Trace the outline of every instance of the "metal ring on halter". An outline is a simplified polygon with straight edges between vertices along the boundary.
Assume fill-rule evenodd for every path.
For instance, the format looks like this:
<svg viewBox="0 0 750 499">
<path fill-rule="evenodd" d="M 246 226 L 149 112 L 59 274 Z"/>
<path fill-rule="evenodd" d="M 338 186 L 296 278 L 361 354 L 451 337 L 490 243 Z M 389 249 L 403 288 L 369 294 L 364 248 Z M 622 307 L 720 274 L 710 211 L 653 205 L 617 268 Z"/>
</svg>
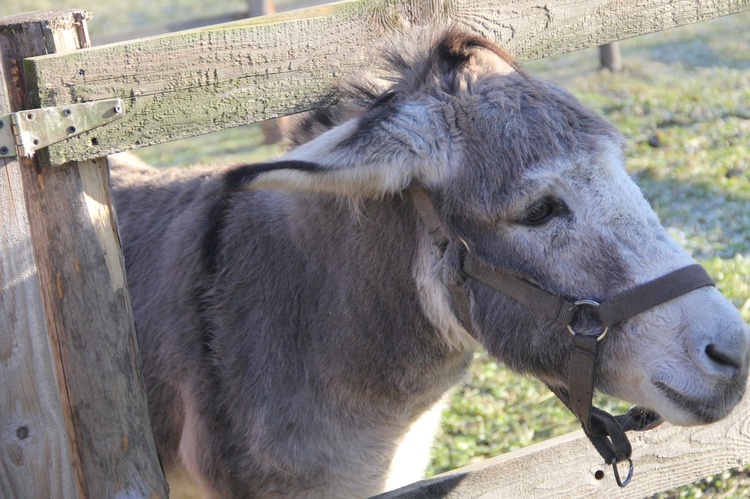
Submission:
<svg viewBox="0 0 750 499">
<path fill-rule="evenodd" d="M 628 459 L 629 466 L 628 470 L 628 474 L 623 482 L 620 478 L 619 471 L 617 465 L 617 458 L 613 456 L 612 461 L 613 472 L 617 485 L 622 488 L 628 485 L 632 478 L 633 474 L 634 466 L 632 461 L 629 457 Z"/>
<path fill-rule="evenodd" d="M 589 306 L 595 308 L 601 306 L 598 302 L 591 300 L 579 300 L 574 303 L 575 307 L 585 306 Z M 609 330 L 609 326 L 605 326 L 603 330 L 597 337 L 597 342 L 601 341 L 607 334 Z M 571 324 L 567 324 L 566 327 L 571 335 L 575 336 L 577 333 L 573 329 Z"/>
</svg>

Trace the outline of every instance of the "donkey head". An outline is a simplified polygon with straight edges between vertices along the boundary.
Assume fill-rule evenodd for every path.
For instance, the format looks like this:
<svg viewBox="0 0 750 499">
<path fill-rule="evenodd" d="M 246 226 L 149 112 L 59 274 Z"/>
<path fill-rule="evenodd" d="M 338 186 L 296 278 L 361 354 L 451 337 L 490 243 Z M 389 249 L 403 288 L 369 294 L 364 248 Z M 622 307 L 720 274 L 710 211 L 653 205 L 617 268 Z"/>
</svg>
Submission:
<svg viewBox="0 0 750 499">
<path fill-rule="evenodd" d="M 280 188 L 330 192 L 352 200 L 408 194 L 407 187 L 416 185 L 427 192 L 452 239 L 464 241 L 468 250 L 493 267 L 500 268 L 552 294 L 573 300 L 583 298 L 599 302 L 694 262 L 669 236 L 624 168 L 623 140 L 613 127 L 561 89 L 523 73 L 500 48 L 479 37 L 452 30 L 436 38 L 393 50 L 387 58 L 393 74 L 385 79 L 361 81 L 341 98 L 347 102 L 331 109 L 318 111 L 303 120 L 295 140 L 299 146 L 281 162 L 256 176 L 249 188 Z M 686 425 L 710 422 L 724 417 L 743 395 L 747 374 L 750 331 L 732 304 L 713 287 L 702 287 L 618 323 L 601 344 L 596 370 L 596 387 L 604 392 L 654 410 L 670 422 Z M 460 273 L 459 263 L 437 252 L 423 225 L 416 225 L 420 249 L 412 271 L 425 313 L 452 348 L 465 349 L 476 340 L 515 371 L 530 373 L 552 385 L 566 387 L 572 336 L 564 327 L 472 278 L 465 281 L 471 298 L 472 337 L 458 319 L 446 286 Z"/>
</svg>

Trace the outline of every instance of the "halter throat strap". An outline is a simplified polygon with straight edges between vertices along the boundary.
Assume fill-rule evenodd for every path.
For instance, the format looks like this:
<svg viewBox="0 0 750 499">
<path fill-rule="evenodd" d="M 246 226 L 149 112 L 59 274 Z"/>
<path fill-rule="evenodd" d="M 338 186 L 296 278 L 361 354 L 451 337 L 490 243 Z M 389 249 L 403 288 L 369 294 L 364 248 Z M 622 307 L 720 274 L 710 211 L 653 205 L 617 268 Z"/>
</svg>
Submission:
<svg viewBox="0 0 750 499">
<path fill-rule="evenodd" d="M 660 423 L 659 415 L 638 406 L 622 416 L 613 416 L 592 405 L 595 378 L 595 364 L 598 353 L 598 345 L 612 326 L 666 302 L 703 287 L 715 285 L 702 266 L 695 264 L 684 267 L 648 282 L 638 285 L 600 303 L 586 299 L 572 302 L 541 289 L 527 280 L 515 276 L 505 270 L 490 265 L 473 253 L 465 241 L 453 238 L 437 211 L 429 194 L 422 188 L 412 185 L 408 189 L 415 207 L 436 249 L 438 258 L 444 261 L 458 259 L 455 279 L 445 283 L 452 301 L 455 315 L 467 332 L 477 339 L 472 313 L 472 295 L 465 281 L 470 277 L 511 298 L 539 314 L 566 327 L 573 336 L 569 363 L 568 390 L 547 385 L 580 421 L 586 434 L 607 464 L 612 464 L 617 484 L 624 488 L 632 476 L 633 466 L 630 458 L 632 449 L 624 431 L 649 429 Z M 575 321 L 584 309 L 596 319 L 601 329 L 598 335 L 576 334 Z M 617 464 L 626 460 L 630 462 L 627 478 L 620 480 Z"/>
</svg>

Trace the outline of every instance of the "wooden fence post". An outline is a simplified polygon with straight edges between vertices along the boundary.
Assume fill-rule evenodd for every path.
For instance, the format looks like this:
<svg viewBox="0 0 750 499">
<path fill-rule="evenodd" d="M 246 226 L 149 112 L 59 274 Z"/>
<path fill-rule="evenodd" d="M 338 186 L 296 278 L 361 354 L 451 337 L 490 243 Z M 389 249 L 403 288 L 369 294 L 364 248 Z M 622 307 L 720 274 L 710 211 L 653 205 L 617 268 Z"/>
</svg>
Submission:
<svg viewBox="0 0 750 499">
<path fill-rule="evenodd" d="M 247 0 L 248 12 L 248 17 L 255 17 L 265 15 L 272 14 L 276 12 L 275 4 L 275 0 Z"/>
<path fill-rule="evenodd" d="M 49 347 L 45 318 L 23 191 L 19 161 L 12 159 L 0 159 L 0 491 L 13 498 L 58 497 L 66 499 L 76 498 L 73 469 Z M 0 48 L 2 63 L 0 67 L 0 117 L 11 112 L 6 82 L 13 83 L 13 77 L 7 76 L 11 62 Z M 1 126 L 8 127 L 4 119 Z"/>
<path fill-rule="evenodd" d="M 0 373 L 5 374 L 7 357 L 17 363 L 14 376 L 0 379 L 3 420 L 0 425 L 0 488 L 10 483 L 13 497 L 167 497 L 167 486 L 157 457 L 140 374 L 135 330 L 110 193 L 106 158 L 71 163 L 52 169 L 42 167 L 36 159 L 21 157 L 5 163 L 1 177 L 3 227 L 0 236 L 3 287 L 0 308 Z M 39 107 L 38 96 L 26 94 L 22 62 L 25 57 L 71 51 L 88 45 L 85 11 L 61 10 L 9 16 L 0 20 L 0 51 L 3 85 L 0 94 L 0 110 L 4 113 Z M 30 353 L 16 352 L 17 345 L 29 348 Z M 21 301 L 5 300 L 24 293 Z M 6 267 L 18 269 L 6 275 Z M 14 225 L 5 226 L 6 220 L 14 220 Z M 42 373 L 33 377 L 24 372 Z"/>
<path fill-rule="evenodd" d="M 600 67 L 615 72 L 622 70 L 622 60 L 619 42 L 612 42 L 607 44 L 599 46 L 599 53 Z"/>
</svg>

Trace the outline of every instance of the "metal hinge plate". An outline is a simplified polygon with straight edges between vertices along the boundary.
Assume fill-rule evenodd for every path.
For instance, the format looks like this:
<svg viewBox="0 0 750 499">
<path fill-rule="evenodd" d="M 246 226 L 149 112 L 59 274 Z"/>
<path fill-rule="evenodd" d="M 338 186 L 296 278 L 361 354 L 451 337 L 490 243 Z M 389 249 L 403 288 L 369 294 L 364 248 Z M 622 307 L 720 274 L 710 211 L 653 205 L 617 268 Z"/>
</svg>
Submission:
<svg viewBox="0 0 750 499">
<path fill-rule="evenodd" d="M 0 116 L 0 157 L 8 157 L 23 156 L 32 157 L 35 151 L 79 134 L 93 129 L 120 118 L 125 114 L 122 99 L 109 99 L 106 100 L 21 111 Z"/>
</svg>

